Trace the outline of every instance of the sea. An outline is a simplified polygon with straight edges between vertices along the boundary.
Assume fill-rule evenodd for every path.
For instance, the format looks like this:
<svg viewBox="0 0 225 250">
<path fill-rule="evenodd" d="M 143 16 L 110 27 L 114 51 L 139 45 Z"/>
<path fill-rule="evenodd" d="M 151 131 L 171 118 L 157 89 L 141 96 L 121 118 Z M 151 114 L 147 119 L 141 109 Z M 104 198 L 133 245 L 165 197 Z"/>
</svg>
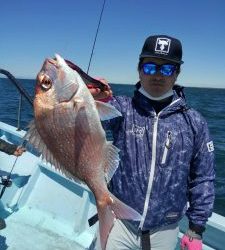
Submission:
<svg viewBox="0 0 225 250">
<path fill-rule="evenodd" d="M 216 190 L 216 197 L 213 211 L 219 214 L 225 216 L 225 111 L 224 113 L 225 105 L 225 89 L 207 88 L 195 88 L 185 87 L 184 91 L 188 104 L 200 112 L 204 116 L 208 123 L 209 129 L 214 142 L 216 161 L 216 180 L 215 184 Z M 6 78 L 0 78 L 0 121 L 4 122 L 22 129 L 26 130 L 29 123 L 33 117 L 33 111 L 32 107 L 25 98 L 22 98 L 21 104 L 21 114 L 19 117 L 18 114 L 18 108 L 20 100 L 20 95 L 14 85 Z M 110 84 L 112 88 L 114 95 L 123 95 L 132 96 L 135 88 L 135 84 Z M 21 79 L 16 79 L 33 98 L 34 93 L 35 80 Z M 21 119 L 18 124 L 18 117 Z"/>
</svg>

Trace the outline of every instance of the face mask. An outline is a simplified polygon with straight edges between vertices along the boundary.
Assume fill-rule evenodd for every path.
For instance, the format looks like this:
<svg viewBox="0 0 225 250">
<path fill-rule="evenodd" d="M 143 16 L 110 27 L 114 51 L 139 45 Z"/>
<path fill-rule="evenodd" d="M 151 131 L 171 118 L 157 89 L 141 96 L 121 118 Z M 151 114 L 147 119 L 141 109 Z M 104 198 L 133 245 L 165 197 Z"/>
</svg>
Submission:
<svg viewBox="0 0 225 250">
<path fill-rule="evenodd" d="M 159 101 L 167 98 L 168 97 L 172 96 L 173 94 L 173 90 L 171 89 L 167 92 L 161 96 L 157 97 L 154 97 L 150 95 L 150 94 L 145 91 L 143 87 L 142 86 L 139 90 L 140 94 L 141 93 L 148 98 L 152 100 L 154 100 Z"/>
</svg>

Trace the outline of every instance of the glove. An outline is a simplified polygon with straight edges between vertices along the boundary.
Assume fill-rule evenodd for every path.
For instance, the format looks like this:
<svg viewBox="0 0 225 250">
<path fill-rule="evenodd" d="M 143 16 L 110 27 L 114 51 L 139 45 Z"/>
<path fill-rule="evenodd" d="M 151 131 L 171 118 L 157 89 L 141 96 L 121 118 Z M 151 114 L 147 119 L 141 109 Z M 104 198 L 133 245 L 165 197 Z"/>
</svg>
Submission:
<svg viewBox="0 0 225 250">
<path fill-rule="evenodd" d="M 190 230 L 188 230 L 188 232 L 182 237 L 180 247 L 181 245 L 181 250 L 202 250 L 202 241 L 201 236 Z"/>
</svg>

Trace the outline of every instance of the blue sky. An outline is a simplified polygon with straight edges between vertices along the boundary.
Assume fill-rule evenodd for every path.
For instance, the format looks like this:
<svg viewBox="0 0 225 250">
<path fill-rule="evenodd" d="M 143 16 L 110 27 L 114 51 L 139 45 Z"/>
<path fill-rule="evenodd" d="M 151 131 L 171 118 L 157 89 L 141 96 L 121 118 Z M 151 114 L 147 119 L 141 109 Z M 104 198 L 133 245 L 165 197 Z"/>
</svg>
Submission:
<svg viewBox="0 0 225 250">
<path fill-rule="evenodd" d="M 187 1 L 175 0 L 168 1 L 164 0 L 106 0 L 105 7 L 89 74 L 93 76 L 103 76 L 111 83 L 125 83 L 134 84 L 138 79 L 137 68 L 138 58 L 145 38 L 154 34 L 165 34 L 179 38 L 183 45 L 183 58 L 184 62 L 178 82 L 186 86 L 217 87 L 225 88 L 225 0 L 191 0 Z M 9 0 L 1 1 L 0 14 L 0 67 L 8 70 L 18 78 L 35 78 L 45 58 L 54 56 L 56 52 L 63 57 L 72 60 L 84 70 L 87 70 L 89 59 L 103 0 L 41 0 L 37 1 L 25 0 Z"/>
</svg>

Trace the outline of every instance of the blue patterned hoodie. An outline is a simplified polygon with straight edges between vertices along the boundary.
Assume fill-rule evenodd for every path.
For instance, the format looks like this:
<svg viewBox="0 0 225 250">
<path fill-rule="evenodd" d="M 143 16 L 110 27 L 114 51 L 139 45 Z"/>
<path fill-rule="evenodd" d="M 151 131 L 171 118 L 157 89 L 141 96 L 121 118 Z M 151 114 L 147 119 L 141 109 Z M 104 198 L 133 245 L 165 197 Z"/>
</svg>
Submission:
<svg viewBox="0 0 225 250">
<path fill-rule="evenodd" d="M 142 220 L 138 226 L 143 230 L 156 230 L 163 226 L 178 222 L 186 212 L 190 223 L 197 226 L 204 227 L 209 216 L 211 216 L 214 200 L 214 181 L 215 177 L 214 166 L 214 148 L 209 133 L 207 124 L 205 120 L 198 112 L 191 108 L 188 108 L 184 98 L 175 91 L 172 103 L 157 114 L 156 114 L 149 101 L 149 99 L 136 90 L 133 98 L 121 96 L 113 98 L 110 103 L 122 113 L 122 117 L 115 118 L 111 120 L 104 122 L 103 126 L 106 130 L 111 132 L 115 144 L 120 150 L 120 164 L 111 181 L 111 190 L 114 195 L 131 207 L 137 210 L 143 216 Z M 189 207 L 187 210 L 187 202 L 189 202 Z"/>
</svg>

